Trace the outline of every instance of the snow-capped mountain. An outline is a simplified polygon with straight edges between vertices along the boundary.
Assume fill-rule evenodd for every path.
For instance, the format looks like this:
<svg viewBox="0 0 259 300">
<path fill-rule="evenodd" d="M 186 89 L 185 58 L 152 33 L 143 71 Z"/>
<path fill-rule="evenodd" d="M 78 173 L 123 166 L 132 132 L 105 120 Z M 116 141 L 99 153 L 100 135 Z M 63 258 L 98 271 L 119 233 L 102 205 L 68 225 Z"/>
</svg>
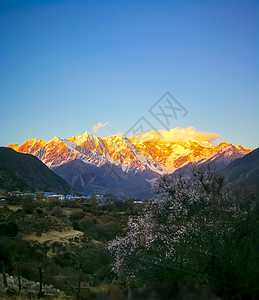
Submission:
<svg viewBox="0 0 259 300">
<path fill-rule="evenodd" d="M 157 174 L 171 173 L 193 161 L 209 162 L 221 158 L 225 166 L 234 159 L 241 157 L 253 150 L 251 149 L 232 145 L 228 143 L 220 143 L 217 147 L 207 142 L 200 142 L 192 140 L 185 142 L 173 142 L 167 143 L 158 141 L 154 142 L 141 142 L 131 138 L 127 138 L 122 135 L 116 135 L 105 138 L 97 137 L 87 132 L 83 134 L 64 139 L 56 137 L 49 141 L 34 139 L 30 139 L 21 145 L 15 144 L 7 146 L 19 152 L 32 154 L 36 156 L 50 168 L 56 168 L 60 166 L 76 159 L 80 160 L 87 164 L 91 164 L 99 167 L 108 164 L 121 168 L 123 172 L 149 170 Z"/>
<path fill-rule="evenodd" d="M 64 179 L 76 190 L 86 194 L 112 193 L 119 196 L 136 197 L 147 199 L 152 195 L 151 190 L 151 185 L 158 176 L 167 173 L 172 173 L 179 169 L 187 169 L 193 164 L 201 164 L 209 162 L 220 169 L 226 166 L 236 158 L 242 157 L 252 150 L 241 146 L 235 146 L 228 143 L 220 143 L 217 147 L 206 141 L 201 141 L 191 140 L 184 142 L 166 142 L 162 140 L 150 141 L 145 142 L 134 137 L 128 138 L 122 135 L 115 135 L 104 138 L 94 136 L 87 132 L 83 134 L 64 139 L 56 137 L 49 141 L 33 139 L 28 140 L 20 146 L 17 144 L 7 146 L 21 153 L 28 153 L 36 156 L 56 173 Z"/>
<path fill-rule="evenodd" d="M 220 171 L 224 169 L 231 163 L 235 160 L 239 158 L 241 158 L 247 154 L 244 155 L 243 147 L 239 146 L 234 146 L 231 144 L 223 143 L 228 145 L 224 148 L 220 149 L 213 155 L 209 157 L 197 160 L 197 161 L 190 162 L 184 166 L 175 171 L 173 175 L 177 175 L 180 171 L 183 174 L 190 175 L 191 173 L 191 169 L 196 166 L 200 166 L 208 164 L 214 169 L 218 171 Z M 249 152 L 246 147 L 245 151 L 246 150 L 248 154 Z"/>
</svg>

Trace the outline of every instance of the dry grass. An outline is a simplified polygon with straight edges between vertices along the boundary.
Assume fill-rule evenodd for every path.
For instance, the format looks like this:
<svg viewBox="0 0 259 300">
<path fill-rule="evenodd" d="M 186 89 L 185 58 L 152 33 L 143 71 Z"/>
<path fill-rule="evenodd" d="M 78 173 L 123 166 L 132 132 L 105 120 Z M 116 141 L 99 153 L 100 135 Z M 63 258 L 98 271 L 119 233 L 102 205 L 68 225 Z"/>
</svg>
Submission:
<svg viewBox="0 0 259 300">
<path fill-rule="evenodd" d="M 81 208 L 68 207 L 64 207 L 63 210 L 68 216 L 69 216 L 74 213 L 84 212 L 83 211 L 83 209 Z"/>
<path fill-rule="evenodd" d="M 8 209 L 13 210 L 11 211 L 16 211 L 23 208 L 22 207 L 21 205 L 7 205 Z"/>
<path fill-rule="evenodd" d="M 82 237 L 83 235 L 84 234 L 80 231 L 75 230 L 71 229 L 72 230 L 67 230 L 59 232 L 60 231 L 51 231 L 44 233 L 42 233 L 40 237 L 35 234 L 28 235 L 24 237 L 24 240 L 27 240 L 36 241 L 42 244 L 46 242 L 59 242 L 68 239 L 78 237 Z"/>
</svg>

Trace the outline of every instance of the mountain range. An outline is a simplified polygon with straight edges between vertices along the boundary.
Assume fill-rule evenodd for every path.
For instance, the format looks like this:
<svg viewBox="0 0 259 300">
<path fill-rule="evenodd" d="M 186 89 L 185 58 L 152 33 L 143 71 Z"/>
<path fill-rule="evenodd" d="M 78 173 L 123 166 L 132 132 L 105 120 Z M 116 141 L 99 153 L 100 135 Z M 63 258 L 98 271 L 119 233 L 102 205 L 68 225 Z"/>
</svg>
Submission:
<svg viewBox="0 0 259 300">
<path fill-rule="evenodd" d="M 26 153 L 31 154 L 37 157 L 50 168 L 55 168 L 74 160 L 78 159 L 88 164 L 94 165 L 99 167 L 108 163 L 119 167 L 125 172 L 132 170 L 138 171 L 145 170 L 150 170 L 158 174 L 171 173 L 190 162 L 196 161 L 202 159 L 208 159 L 214 156 L 223 155 L 226 150 L 228 151 L 227 157 L 230 159 L 241 157 L 253 150 L 240 146 L 234 146 L 229 143 L 220 143 L 217 147 L 207 142 L 190 141 L 182 142 L 170 142 L 150 141 L 144 142 L 131 138 L 127 138 L 122 135 L 116 135 L 105 138 L 96 137 L 87 132 L 83 134 L 64 139 L 56 137 L 47 142 L 45 140 L 31 139 L 28 140 L 20 146 L 17 144 L 13 144 L 6 146 L 22 153 Z"/>
<path fill-rule="evenodd" d="M 34 155 L 57 174 L 63 178 L 76 190 L 86 194 L 101 193 L 108 192 L 123 196 L 146 198 L 150 196 L 152 182 L 159 176 L 166 173 L 172 173 L 181 168 L 188 168 L 191 164 L 199 162 L 200 164 L 209 162 L 219 170 L 223 169 L 227 166 L 234 160 L 242 157 L 252 151 L 252 149 L 224 142 L 216 146 L 206 141 L 191 140 L 179 142 L 166 142 L 161 139 L 151 140 L 144 141 L 135 137 L 128 138 L 123 135 L 115 135 L 104 138 L 94 136 L 87 132 L 83 134 L 63 139 L 56 137 L 49 141 L 34 139 L 29 139 L 20 146 L 17 144 L 8 145 L 8 147 L 22 153 L 26 153 Z"/>
</svg>

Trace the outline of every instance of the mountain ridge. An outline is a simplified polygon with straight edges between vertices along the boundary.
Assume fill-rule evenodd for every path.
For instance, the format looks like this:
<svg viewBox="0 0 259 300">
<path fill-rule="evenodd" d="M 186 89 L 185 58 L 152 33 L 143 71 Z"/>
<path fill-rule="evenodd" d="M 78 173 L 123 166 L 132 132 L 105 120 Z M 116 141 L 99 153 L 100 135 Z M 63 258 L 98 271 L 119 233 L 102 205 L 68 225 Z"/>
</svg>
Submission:
<svg viewBox="0 0 259 300">
<path fill-rule="evenodd" d="M 20 146 L 17 144 L 11 144 L 7 146 L 19 152 L 32 154 L 44 162 L 49 168 L 55 168 L 75 159 L 79 159 L 88 164 L 92 164 L 99 166 L 108 163 L 121 167 L 123 171 L 127 172 L 131 170 L 150 170 L 158 174 L 171 173 L 189 163 L 203 159 L 208 159 L 224 148 L 231 146 L 234 152 L 238 152 L 240 157 L 252 151 L 252 149 L 224 142 L 216 146 L 204 141 L 201 142 L 193 140 L 182 142 L 164 142 L 156 141 L 140 142 L 133 138 L 128 138 L 122 135 L 115 135 L 104 138 L 93 136 L 87 130 L 84 134 L 62 139 L 55 136 L 52 140 L 48 141 L 35 139 L 30 139 L 26 141 Z"/>
</svg>

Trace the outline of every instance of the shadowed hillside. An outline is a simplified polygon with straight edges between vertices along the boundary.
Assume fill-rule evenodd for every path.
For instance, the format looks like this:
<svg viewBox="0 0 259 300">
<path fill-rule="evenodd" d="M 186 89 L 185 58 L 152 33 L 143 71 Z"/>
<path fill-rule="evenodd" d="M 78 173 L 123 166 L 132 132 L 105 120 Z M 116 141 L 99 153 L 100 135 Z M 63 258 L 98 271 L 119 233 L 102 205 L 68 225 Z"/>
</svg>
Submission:
<svg viewBox="0 0 259 300">
<path fill-rule="evenodd" d="M 53 172 L 37 158 L 35 156 L 28 154 L 22 154 L 17 152 L 10 148 L 0 147 L 0 188 L 8 190 L 30 190 L 32 191 L 36 189 L 47 191 L 52 191 L 58 193 L 67 193 L 71 191 L 71 189 L 68 183 Z"/>
<path fill-rule="evenodd" d="M 113 165 L 108 164 L 98 167 L 92 164 L 88 164 L 76 159 L 53 169 L 54 172 L 66 180 L 74 190 L 87 194 L 98 194 L 99 189 L 107 193 L 111 193 L 119 196 L 134 197 L 143 199 L 147 199 L 152 196 L 150 183 L 147 180 L 154 178 L 156 174 L 150 170 L 145 170 L 136 174 L 134 171 L 124 172 L 118 167 Z"/>
<path fill-rule="evenodd" d="M 259 148 L 258 148 L 241 158 L 237 159 L 230 164 L 224 171 L 227 180 L 231 182 L 245 181 L 251 184 L 259 184 Z"/>
</svg>

